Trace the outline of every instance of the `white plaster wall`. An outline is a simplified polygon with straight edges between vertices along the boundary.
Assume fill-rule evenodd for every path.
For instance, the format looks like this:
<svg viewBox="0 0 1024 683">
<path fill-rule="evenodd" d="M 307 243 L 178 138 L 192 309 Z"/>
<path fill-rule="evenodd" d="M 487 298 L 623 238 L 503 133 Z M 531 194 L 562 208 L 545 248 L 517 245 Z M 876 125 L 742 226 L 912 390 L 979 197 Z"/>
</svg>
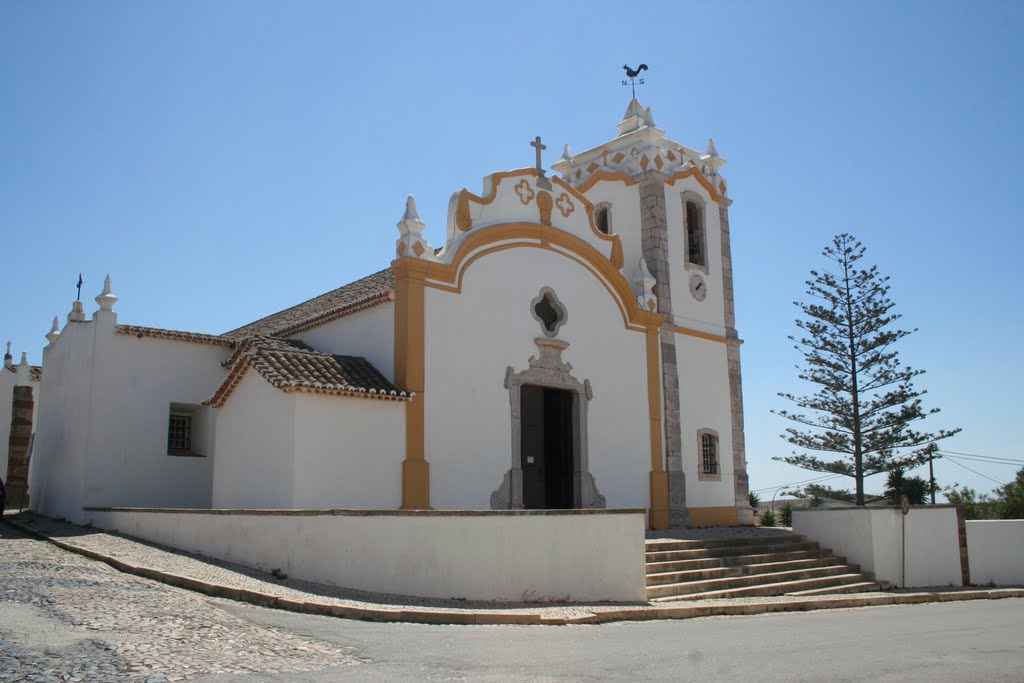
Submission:
<svg viewBox="0 0 1024 683">
<path fill-rule="evenodd" d="M 30 467 L 30 493 L 31 509 L 52 517 L 81 521 L 84 493 L 83 478 L 88 459 L 86 450 L 89 427 L 89 394 L 93 353 L 93 324 L 89 322 L 67 324 L 54 344 L 44 350 L 44 371 L 37 410 L 38 427 Z"/>
<path fill-rule="evenodd" d="M 405 514 L 256 515 L 239 512 L 228 514 L 122 511 L 102 511 L 93 513 L 96 526 L 165 545 L 265 570 L 280 569 L 291 577 L 369 591 L 433 597 L 509 601 L 645 601 L 644 516 L 641 511 L 557 515 L 435 514 L 424 512 Z"/>
<path fill-rule="evenodd" d="M 293 494 L 293 508 L 397 508 L 401 506 L 402 480 L 401 465 L 405 452 L 405 427 L 406 403 L 353 397 L 296 394 L 295 399 L 295 448 Z"/>
<path fill-rule="evenodd" d="M 735 506 L 735 489 L 732 444 L 731 411 L 726 344 L 681 334 L 675 334 L 680 403 L 680 421 L 683 469 L 686 480 L 686 503 L 689 508 Z M 699 480 L 699 473 L 704 467 L 698 433 L 702 428 L 717 431 L 720 480 Z"/>
<path fill-rule="evenodd" d="M 249 369 L 225 404 L 219 409 L 213 474 L 212 507 L 223 508 L 287 509 L 293 507 L 293 483 L 296 415 L 296 398 L 272 386 L 254 370 Z"/>
<path fill-rule="evenodd" d="M 1024 519 L 1013 520 L 972 520 L 966 522 L 967 539 L 971 582 L 976 585 L 993 583 L 1001 586 L 1024 585 Z"/>
<path fill-rule="evenodd" d="M 210 397 L 224 375 L 220 362 L 227 356 L 225 347 L 115 334 L 115 314 L 98 312 L 91 321 L 68 324 L 52 348 L 46 352 L 39 426 L 33 457 L 33 490 L 39 493 L 38 511 L 83 522 L 82 505 L 142 505 L 176 507 L 209 507 L 211 498 L 212 457 L 176 457 L 167 455 L 167 427 L 171 403 L 198 404 Z"/>
<path fill-rule="evenodd" d="M 431 466 L 431 504 L 438 509 L 489 509 L 491 495 L 512 465 L 510 392 L 502 385 L 508 365 L 518 372 L 528 368 L 528 358 L 539 355 L 534 339 L 544 337 L 540 325 L 531 314 L 531 302 L 545 285 L 552 288 L 568 312 L 567 322 L 560 328 L 558 338 L 570 342 L 562 358 L 573 366 L 572 374 L 581 381 L 590 379 L 594 396 L 589 409 L 589 468 L 609 507 L 648 507 L 650 462 L 645 333 L 626 330 L 617 305 L 597 277 L 577 262 L 552 251 L 523 247 L 492 253 L 474 262 L 465 273 L 461 295 L 428 288 L 426 292 L 426 374 L 425 393 L 427 459 Z"/>
<path fill-rule="evenodd" d="M 88 450 L 90 458 L 85 477 L 85 505 L 114 505 L 186 507 L 209 507 L 211 498 L 213 454 L 208 452 L 201 457 L 180 457 L 167 455 L 167 431 L 171 403 L 197 405 L 211 397 L 225 374 L 220 366 L 228 351 L 223 347 L 113 334 L 113 324 L 98 322 L 96 326 L 96 350 L 92 391 L 89 399 L 92 404 Z"/>
<path fill-rule="evenodd" d="M 962 586 L 959 538 L 956 510 L 954 506 L 914 506 L 906 517 L 904 531 L 899 508 L 836 508 L 809 510 L 794 510 L 793 530 L 857 564 L 866 572 L 873 572 L 878 580 L 901 587 Z M 905 533 L 905 551 L 900 541 Z"/>
<path fill-rule="evenodd" d="M 301 340 L 319 351 L 338 355 L 363 356 L 390 381 L 394 382 L 394 303 L 384 303 L 339 319 L 321 326 L 295 334 L 291 338 Z"/>
</svg>

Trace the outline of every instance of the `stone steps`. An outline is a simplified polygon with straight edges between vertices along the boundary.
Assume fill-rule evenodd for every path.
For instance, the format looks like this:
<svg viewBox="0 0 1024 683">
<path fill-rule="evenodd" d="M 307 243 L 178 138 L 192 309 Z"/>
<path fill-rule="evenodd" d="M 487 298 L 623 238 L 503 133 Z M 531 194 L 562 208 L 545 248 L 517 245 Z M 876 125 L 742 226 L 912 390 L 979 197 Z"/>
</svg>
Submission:
<svg viewBox="0 0 1024 683">
<path fill-rule="evenodd" d="M 751 565 L 765 563 L 771 563 L 790 560 L 811 559 L 823 558 L 832 556 L 831 551 L 823 550 L 815 550 L 739 555 L 725 557 L 667 561 L 647 561 L 648 573 L 691 570 L 743 565 Z"/>
<path fill-rule="evenodd" d="M 695 548 L 659 550 L 647 550 L 646 555 L 647 561 L 665 561 L 728 557 L 751 554 L 758 554 L 803 551 L 809 550 L 814 551 L 819 549 L 816 544 L 808 542 L 790 542 L 773 544 L 761 543 L 743 546 L 704 548 Z"/>
<path fill-rule="evenodd" d="M 716 579 L 724 579 L 734 577 L 755 576 L 761 574 L 806 570 L 841 565 L 840 559 L 833 557 L 813 558 L 751 564 L 745 564 L 711 568 L 676 571 L 657 571 L 647 573 L 648 586 L 666 583 L 683 583 L 690 582 L 694 583 Z"/>
<path fill-rule="evenodd" d="M 788 534 L 780 536 L 699 540 L 658 539 L 646 541 L 647 594 L 650 601 L 686 600 L 785 595 L 809 596 L 870 591 L 879 589 L 871 575 L 860 572 L 858 567 L 800 536 Z"/>
</svg>

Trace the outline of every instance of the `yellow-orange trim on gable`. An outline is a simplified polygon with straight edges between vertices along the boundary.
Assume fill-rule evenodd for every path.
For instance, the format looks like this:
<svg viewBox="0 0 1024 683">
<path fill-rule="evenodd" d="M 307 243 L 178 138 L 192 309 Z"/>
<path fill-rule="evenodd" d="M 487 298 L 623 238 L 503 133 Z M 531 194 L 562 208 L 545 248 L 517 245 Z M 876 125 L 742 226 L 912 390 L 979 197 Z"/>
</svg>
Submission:
<svg viewBox="0 0 1024 683">
<path fill-rule="evenodd" d="M 709 180 L 695 167 L 691 168 L 683 171 L 678 171 L 663 181 L 667 185 L 673 185 L 678 181 L 690 177 L 694 177 L 698 182 L 708 193 L 714 202 L 727 206 L 731 204 L 732 200 L 722 196 Z"/>
<path fill-rule="evenodd" d="M 497 196 L 498 187 L 504 179 L 524 176 L 535 177 L 539 175 L 536 168 L 528 168 L 494 173 L 487 177 L 491 180 L 490 192 L 485 196 L 478 196 L 466 189 L 460 191 L 456 208 L 456 226 L 465 233 L 472 229 L 472 217 L 469 211 L 469 202 L 482 206 L 490 205 Z M 613 262 L 622 260 L 614 258 L 616 254 L 621 254 L 622 249 L 620 236 L 613 234 L 606 234 L 599 230 L 594 219 L 594 207 L 592 202 L 581 192 L 559 177 L 555 176 L 550 180 L 579 201 L 584 208 L 592 234 L 600 240 L 612 242 L 613 246 Z M 546 210 L 550 214 L 551 206 Z M 621 263 L 617 263 L 618 267 L 622 267 Z"/>
<path fill-rule="evenodd" d="M 465 237 L 460 243 L 451 263 L 447 264 L 416 259 L 425 267 L 425 286 L 455 293 L 461 292 L 464 274 L 469 266 L 485 255 L 512 248 L 524 247 L 546 249 L 570 258 L 590 270 L 612 296 L 620 311 L 627 329 L 641 330 L 660 325 L 663 316 L 643 309 L 637 304 L 630 286 L 617 266 L 586 241 L 562 230 L 537 223 L 516 222 L 496 225 L 478 229 Z M 406 259 L 399 259 L 395 264 L 403 263 Z"/>
<path fill-rule="evenodd" d="M 672 176 L 664 177 L 663 183 L 667 185 L 673 185 L 677 182 L 688 177 L 695 177 L 699 183 L 708 193 L 713 201 L 726 206 L 731 205 L 732 201 L 723 195 L 719 188 L 715 187 L 696 167 L 675 172 Z M 628 174 L 621 172 L 610 172 L 600 171 L 593 174 L 577 188 L 580 193 L 587 193 L 593 186 L 602 181 L 615 182 L 622 182 L 627 186 L 635 185 L 638 181 Z"/>
</svg>

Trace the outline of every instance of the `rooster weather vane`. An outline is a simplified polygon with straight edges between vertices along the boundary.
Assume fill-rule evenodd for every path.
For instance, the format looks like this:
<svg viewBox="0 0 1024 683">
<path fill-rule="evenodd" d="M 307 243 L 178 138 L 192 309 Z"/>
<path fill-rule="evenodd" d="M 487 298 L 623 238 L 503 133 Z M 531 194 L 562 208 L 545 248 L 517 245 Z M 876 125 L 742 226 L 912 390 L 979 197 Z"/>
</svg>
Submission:
<svg viewBox="0 0 1024 683">
<path fill-rule="evenodd" d="M 632 95 L 635 99 L 635 85 L 638 84 L 643 85 L 646 81 L 642 78 L 638 78 L 641 72 L 648 70 L 647 64 L 642 63 L 635 69 L 630 68 L 627 64 L 622 66 L 629 80 L 622 80 L 622 86 L 630 85 L 632 89 Z"/>
</svg>

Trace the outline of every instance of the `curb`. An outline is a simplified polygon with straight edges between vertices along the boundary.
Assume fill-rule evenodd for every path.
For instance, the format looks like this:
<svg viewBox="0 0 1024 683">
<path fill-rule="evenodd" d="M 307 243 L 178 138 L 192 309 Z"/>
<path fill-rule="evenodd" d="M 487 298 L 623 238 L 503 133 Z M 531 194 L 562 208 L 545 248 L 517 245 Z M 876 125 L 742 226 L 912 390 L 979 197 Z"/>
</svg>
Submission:
<svg viewBox="0 0 1024 683">
<path fill-rule="evenodd" d="M 573 617 L 549 617 L 536 613 L 504 613 L 436 610 L 409 608 L 383 609 L 354 607 L 310 601 L 298 601 L 256 591 L 206 582 L 125 561 L 54 538 L 5 517 L 4 522 L 35 538 L 51 543 L 57 547 L 104 563 L 119 571 L 211 596 L 293 612 L 377 622 L 395 622 L 440 625 L 564 625 L 696 618 L 714 616 L 733 616 L 802 611 L 962 601 L 988 599 L 1024 598 L 1024 588 L 987 589 L 942 593 L 923 592 L 859 597 L 855 594 L 814 598 L 795 599 L 782 602 L 714 605 L 682 605 L 667 607 L 610 609 Z"/>
</svg>

